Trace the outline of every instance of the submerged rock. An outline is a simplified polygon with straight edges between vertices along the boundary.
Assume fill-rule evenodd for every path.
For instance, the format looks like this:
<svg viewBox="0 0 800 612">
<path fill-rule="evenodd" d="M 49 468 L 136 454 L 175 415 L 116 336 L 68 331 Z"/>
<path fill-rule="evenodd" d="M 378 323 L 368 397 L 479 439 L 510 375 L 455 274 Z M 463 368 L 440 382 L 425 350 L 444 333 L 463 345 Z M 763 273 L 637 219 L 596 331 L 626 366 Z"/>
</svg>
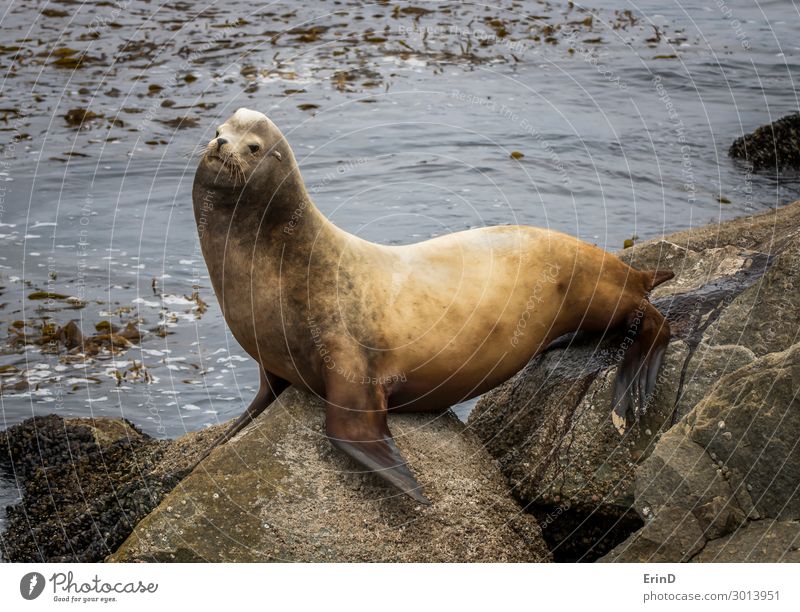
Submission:
<svg viewBox="0 0 800 612">
<path fill-rule="evenodd" d="M 800 519 L 800 461 L 796 441 L 800 436 L 796 395 L 800 372 L 795 369 L 800 350 L 797 323 L 800 316 L 800 202 L 762 215 L 683 232 L 625 250 L 622 257 L 637 268 L 671 268 L 677 277 L 654 290 L 651 299 L 669 319 L 673 335 L 648 411 L 620 438 L 611 422 L 611 385 L 616 372 L 614 340 L 584 340 L 564 349 L 556 349 L 535 358 L 522 372 L 482 398 L 468 422 L 498 462 L 519 501 L 538 518 L 556 560 L 594 560 L 610 552 L 605 560 L 688 561 L 713 540 L 729 535 L 746 522 L 767 518 Z"/>
<path fill-rule="evenodd" d="M 775 169 L 800 169 L 800 113 L 796 113 L 785 116 L 772 123 L 758 128 L 753 132 L 735 140 L 729 150 L 729 157 L 745 160 L 750 163 L 754 170 Z"/>
<path fill-rule="evenodd" d="M 546 561 L 551 558 L 535 520 L 510 497 L 506 483 L 480 444 L 452 414 L 392 416 L 390 424 L 398 444 L 433 504 L 425 507 L 390 488 L 373 474 L 362 474 L 355 463 L 332 446 L 323 434 L 322 402 L 308 394 L 292 388 L 283 393 L 257 420 L 230 442 L 214 451 L 141 523 L 109 561 L 370 561 L 462 562 L 467 561 Z"/>
</svg>

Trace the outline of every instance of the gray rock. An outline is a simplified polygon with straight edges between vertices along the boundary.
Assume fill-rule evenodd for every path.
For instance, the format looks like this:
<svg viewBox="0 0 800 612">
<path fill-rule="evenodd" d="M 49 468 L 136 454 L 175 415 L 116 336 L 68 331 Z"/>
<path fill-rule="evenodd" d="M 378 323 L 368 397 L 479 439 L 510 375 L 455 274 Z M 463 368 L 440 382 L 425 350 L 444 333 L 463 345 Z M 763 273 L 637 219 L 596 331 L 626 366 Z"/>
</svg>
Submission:
<svg viewBox="0 0 800 612">
<path fill-rule="evenodd" d="M 549 542 L 565 547 L 564 538 L 572 538 L 581 547 L 603 553 L 603 546 L 617 545 L 608 558 L 686 561 L 706 545 L 736 530 L 744 521 L 766 517 L 797 518 L 800 471 L 795 444 L 800 438 L 795 399 L 800 374 L 794 364 L 800 314 L 800 202 L 759 215 L 681 232 L 625 250 L 620 256 L 636 268 L 672 268 L 677 277 L 657 288 L 650 297 L 668 319 L 674 334 L 659 380 L 659 387 L 644 416 L 622 439 L 616 435 L 608 417 L 611 411 L 610 385 L 616 370 L 608 343 L 587 342 L 538 356 L 518 375 L 482 398 L 468 420 L 511 483 L 514 495 L 539 518 Z M 588 515 L 618 517 L 610 523 L 603 542 L 594 541 L 586 528 Z M 630 533 L 639 528 L 627 513 L 635 508 L 642 526 L 638 536 Z M 619 535 L 623 522 L 628 530 L 615 543 L 607 534 Z M 541 520 L 559 509 L 559 521 Z M 572 528 L 555 531 L 561 522 Z M 675 531 L 676 519 L 685 527 Z M 688 542 L 686 528 L 695 535 Z"/>
<path fill-rule="evenodd" d="M 418 477 L 433 505 L 424 507 L 383 484 L 375 475 L 358 473 L 358 466 L 324 438 L 321 401 L 293 388 L 286 391 L 247 429 L 207 458 L 141 522 L 109 561 L 427 561 L 549 561 L 550 555 L 535 520 L 518 506 L 508 493 L 508 486 L 480 444 L 451 413 L 436 415 L 400 415 L 389 419 L 398 445 Z"/>
<path fill-rule="evenodd" d="M 734 531 L 744 524 L 745 514 L 738 505 L 731 497 L 717 496 L 708 502 L 696 508 L 693 513 L 697 519 L 704 536 L 708 541 L 721 537 Z"/>
<path fill-rule="evenodd" d="M 744 528 L 738 530 L 731 535 L 708 542 L 702 551 L 691 560 L 695 562 L 761 562 L 766 563 L 785 562 L 800 563 L 800 522 L 790 521 L 759 520 L 750 523 Z"/>
<path fill-rule="evenodd" d="M 753 506 L 761 517 L 785 519 L 800 519 L 800 400 L 800 342 L 783 352 L 769 354 L 723 378 L 715 388 L 686 418 L 691 439 L 711 453 L 715 454 L 728 470 L 726 476 L 732 487 L 751 498 Z"/>
<path fill-rule="evenodd" d="M 688 562 L 705 546 L 705 539 L 701 525 L 692 513 L 674 506 L 665 506 L 656 517 L 648 521 L 643 528 L 637 531 L 621 544 L 599 560 L 601 562 Z"/>
<path fill-rule="evenodd" d="M 666 356 L 661 381 L 644 417 L 622 439 L 611 424 L 609 407 L 615 366 L 612 360 L 613 346 L 603 345 L 599 348 L 588 346 L 552 351 L 537 358 L 519 375 L 483 397 L 470 416 L 469 425 L 481 438 L 510 480 L 515 495 L 526 504 L 558 504 L 564 502 L 581 505 L 588 511 L 603 505 L 629 509 L 633 500 L 633 468 L 637 460 L 649 452 L 657 434 L 670 419 L 675 404 L 679 371 L 687 348 L 679 343 L 673 343 Z"/>
<path fill-rule="evenodd" d="M 766 525 L 769 521 L 761 520 L 739 530 L 747 518 L 797 519 L 800 514 L 800 414 L 796 399 L 800 377 L 800 347 L 800 342 L 786 351 L 767 355 L 722 378 L 710 394 L 660 440 L 653 452 L 636 470 L 635 507 L 642 517 L 651 522 L 612 551 L 604 560 L 633 561 L 655 560 L 673 562 L 686 561 L 702 549 L 696 560 L 716 560 L 717 555 L 728 561 L 762 561 L 779 560 L 772 554 L 765 554 L 758 542 L 782 538 L 787 532 L 782 530 L 779 537 L 771 532 L 755 541 L 753 524 Z M 685 527 L 699 528 L 697 542 L 688 547 L 685 539 Z M 791 538 L 783 542 L 781 550 L 790 554 L 792 542 Z"/>
<path fill-rule="evenodd" d="M 725 345 L 713 346 L 702 342 L 694 351 L 686 366 L 680 400 L 676 412 L 678 418 L 684 416 L 703 398 L 718 387 L 726 374 L 733 372 L 755 360 L 756 356 L 747 346 L 733 345 Z"/>
<path fill-rule="evenodd" d="M 668 506 L 678 507 L 690 512 L 718 497 L 727 500 L 733 498 L 733 492 L 727 480 L 722 476 L 703 446 L 691 440 L 683 424 L 679 424 L 662 437 L 650 457 L 637 468 L 635 482 L 635 507 L 643 518 L 649 518 L 659 514 L 661 508 Z"/>
<path fill-rule="evenodd" d="M 761 356 L 773 352 L 782 351 L 800 341 L 800 328 L 797 324 L 800 319 L 800 239 L 776 255 L 769 268 L 759 280 L 733 299 L 724 309 L 720 315 L 709 327 L 705 334 L 705 342 L 714 345 L 740 345 L 746 347 L 756 355 Z"/>
</svg>

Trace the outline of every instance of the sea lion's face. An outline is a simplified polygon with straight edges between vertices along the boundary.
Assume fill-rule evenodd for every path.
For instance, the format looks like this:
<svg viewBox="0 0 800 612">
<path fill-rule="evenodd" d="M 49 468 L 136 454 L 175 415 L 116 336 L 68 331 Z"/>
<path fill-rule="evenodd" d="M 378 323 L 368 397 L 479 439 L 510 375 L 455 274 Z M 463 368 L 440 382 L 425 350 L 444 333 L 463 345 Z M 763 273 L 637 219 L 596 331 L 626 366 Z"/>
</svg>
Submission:
<svg viewBox="0 0 800 612">
<path fill-rule="evenodd" d="M 198 169 L 204 184 L 217 187 L 241 187 L 250 182 L 256 172 L 267 172 L 270 161 L 280 162 L 281 154 L 277 146 L 283 138 L 277 128 L 263 113 L 241 107 L 228 119 L 217 128 L 214 138 L 207 144 Z"/>
</svg>

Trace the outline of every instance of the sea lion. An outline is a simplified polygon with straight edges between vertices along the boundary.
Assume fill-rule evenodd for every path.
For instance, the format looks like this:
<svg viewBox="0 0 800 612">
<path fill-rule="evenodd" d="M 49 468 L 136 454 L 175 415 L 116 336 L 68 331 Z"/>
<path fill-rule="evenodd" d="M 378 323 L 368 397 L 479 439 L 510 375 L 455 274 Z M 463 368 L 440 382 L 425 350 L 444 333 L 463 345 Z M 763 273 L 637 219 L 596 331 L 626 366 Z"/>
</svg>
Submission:
<svg viewBox="0 0 800 612">
<path fill-rule="evenodd" d="M 647 300 L 648 291 L 673 275 L 667 271 L 637 271 L 603 250 L 556 231 L 526 226 L 487 227 L 450 234 L 407 246 L 381 246 L 349 234 L 328 221 L 310 199 L 289 143 L 274 123 L 260 112 L 240 108 L 218 128 L 198 164 L 193 187 L 193 202 L 202 251 L 225 319 L 238 343 L 261 365 L 261 388 L 249 408 L 213 446 L 230 439 L 268 405 L 290 383 L 307 389 L 325 399 L 326 434 L 333 444 L 419 502 L 428 502 L 394 442 L 387 424 L 387 411 L 439 411 L 489 390 L 509 378 L 558 337 L 577 331 L 603 334 L 610 330 L 628 330 L 621 346 L 622 360 L 614 390 L 613 423 L 623 431 L 630 408 L 638 408 L 652 391 L 670 335 L 666 320 Z"/>
</svg>

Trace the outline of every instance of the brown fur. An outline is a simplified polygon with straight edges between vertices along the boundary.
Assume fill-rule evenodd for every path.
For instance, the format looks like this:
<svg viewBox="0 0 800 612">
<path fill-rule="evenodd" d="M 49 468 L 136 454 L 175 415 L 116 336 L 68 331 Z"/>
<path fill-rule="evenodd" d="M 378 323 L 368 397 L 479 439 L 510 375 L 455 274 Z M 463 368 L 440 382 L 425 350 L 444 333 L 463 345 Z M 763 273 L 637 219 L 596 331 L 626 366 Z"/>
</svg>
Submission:
<svg viewBox="0 0 800 612">
<path fill-rule="evenodd" d="M 273 389 L 291 382 L 325 398 L 327 434 L 334 444 L 418 501 L 426 501 L 419 486 L 394 445 L 386 420 L 388 410 L 438 411 L 486 391 L 512 376 L 556 337 L 578 330 L 596 333 L 632 325 L 632 315 L 641 311 L 640 331 L 633 337 L 620 370 L 625 382 L 614 401 L 623 416 L 637 403 L 624 405 L 632 385 L 648 394 L 647 364 L 662 346 L 666 321 L 645 299 L 649 291 L 672 273 L 661 271 L 639 272 L 603 250 L 554 231 L 524 226 L 489 227 L 451 234 L 413 245 L 383 246 L 361 240 L 332 225 L 311 202 L 288 143 L 271 121 L 250 111 L 239 111 L 219 128 L 227 143 L 219 154 L 235 160 L 241 172 L 232 177 L 218 161 L 205 157 L 198 166 L 193 193 L 201 243 L 213 284 L 231 331 L 247 352 L 260 363 Z M 259 154 L 247 153 L 253 143 L 260 145 Z M 259 410 L 249 410 L 243 419 L 254 418 Z"/>
</svg>

